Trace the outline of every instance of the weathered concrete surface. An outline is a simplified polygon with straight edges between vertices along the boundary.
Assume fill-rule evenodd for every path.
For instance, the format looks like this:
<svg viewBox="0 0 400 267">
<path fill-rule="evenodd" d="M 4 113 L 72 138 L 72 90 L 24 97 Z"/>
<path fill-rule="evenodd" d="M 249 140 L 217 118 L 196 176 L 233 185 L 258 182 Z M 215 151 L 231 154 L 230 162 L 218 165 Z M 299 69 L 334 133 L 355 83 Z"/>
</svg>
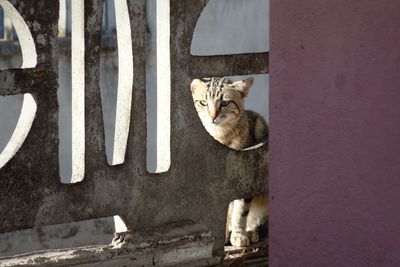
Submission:
<svg viewBox="0 0 400 267">
<path fill-rule="evenodd" d="M 226 56 L 195 56 L 191 57 L 189 62 L 192 71 L 194 71 L 193 75 L 197 77 L 227 76 L 240 75 L 249 75 L 261 73 L 268 73 L 268 53 L 258 53 L 249 55 L 245 54 Z"/>
<path fill-rule="evenodd" d="M 51 2 L 42 0 L 33 2 L 19 1 L 15 3 L 30 27 L 34 21 L 40 24 L 40 28 L 31 29 L 34 39 L 39 35 L 45 36 L 45 42 L 38 44 L 39 66 L 34 70 L 16 71 L 12 70 L 0 72 L 0 76 L 10 77 L 16 73 L 17 81 L 11 89 L 0 86 L 0 94 L 33 92 L 38 102 L 38 112 L 29 136 L 19 152 L 0 172 L 0 213 L 4 215 L 0 220 L 0 231 L 5 232 L 40 225 L 62 223 L 118 214 L 125 219 L 128 228 L 140 232 L 142 228 L 153 227 L 171 222 L 189 219 L 204 224 L 215 236 L 214 252 L 218 254 L 222 252 L 224 237 L 225 216 L 228 203 L 234 199 L 262 193 L 267 175 L 266 146 L 244 152 L 233 151 L 216 142 L 204 130 L 193 107 L 189 87 L 191 79 L 199 77 L 200 72 L 189 64 L 191 57 L 189 51 L 194 26 L 206 1 L 171 1 L 171 34 L 172 111 L 171 169 L 165 174 L 150 174 L 146 171 L 145 64 L 145 1 L 129 0 L 129 8 L 131 16 L 132 40 L 135 52 L 133 57 L 135 74 L 134 79 L 132 117 L 126 162 L 122 166 L 110 167 L 106 163 L 99 83 L 99 59 L 101 8 L 100 1 L 86 1 L 86 47 L 87 51 L 86 58 L 86 173 L 83 182 L 72 185 L 59 184 L 57 121 L 57 67 L 56 32 L 58 1 Z M 234 74 L 229 69 L 225 75 L 255 72 L 261 68 L 255 65 L 237 64 Z M 26 9 L 38 10 L 32 16 Z M 206 63 L 204 68 L 212 67 Z M 261 72 L 268 69 L 263 67 Z"/>
<path fill-rule="evenodd" d="M 57 157 L 54 157 L 58 145 L 57 120 L 57 75 L 56 46 L 55 37 L 56 33 L 57 13 L 53 9 L 58 9 L 58 1 L 37 1 L 28 3 L 24 1 L 11 1 L 24 18 L 35 40 L 41 39 L 35 42 L 38 55 L 38 62 L 37 67 L 33 69 L 0 71 L 0 75 L 13 82 L 11 86 L 7 83 L 0 82 L 0 94 L 17 94 L 25 91 L 33 94 L 38 104 L 36 117 L 29 135 L 21 148 L 14 157 L 0 172 L 0 193 L 1 227 L 2 231 L 28 227 L 34 223 L 39 207 L 32 207 L 31 203 L 42 203 L 43 197 L 51 192 L 55 183 L 47 183 L 49 176 L 57 177 Z M 37 187 L 38 184 L 47 184 L 46 188 Z M 43 8 L 48 5 L 52 5 L 52 8 Z"/>
<path fill-rule="evenodd" d="M 50 250 L 7 257 L 0 258 L 0 262 L 1 266 L 69 266 L 73 265 L 86 266 L 141 266 L 145 267 L 150 266 L 205 266 L 214 265 L 218 263 L 221 258 L 212 256 L 212 248 L 213 240 L 212 233 L 203 226 L 189 221 L 186 221 L 178 223 L 174 223 L 158 228 L 145 229 L 140 232 L 130 233 L 129 237 L 134 241 L 121 248 L 117 248 L 110 246 L 97 246 L 81 247 L 70 249 L 64 249 Z"/>
<path fill-rule="evenodd" d="M 62 224 L 38 226 L 34 228 L 21 230 L 0 234 L 0 257 L 15 255 L 50 249 L 61 249 L 94 245 L 105 245 L 109 244 L 113 237 L 115 230 L 113 217 L 108 217 L 106 218 L 99 218 L 77 222 L 73 222 Z"/>
</svg>

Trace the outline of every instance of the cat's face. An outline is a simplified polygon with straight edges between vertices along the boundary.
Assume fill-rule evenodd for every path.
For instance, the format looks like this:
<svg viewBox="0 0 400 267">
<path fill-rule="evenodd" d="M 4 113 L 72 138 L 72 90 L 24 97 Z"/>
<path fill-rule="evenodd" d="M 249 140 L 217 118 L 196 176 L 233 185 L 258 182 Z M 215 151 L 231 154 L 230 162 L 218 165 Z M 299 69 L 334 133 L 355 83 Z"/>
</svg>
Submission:
<svg viewBox="0 0 400 267">
<path fill-rule="evenodd" d="M 253 83 L 253 77 L 242 81 L 233 82 L 227 78 L 223 78 L 213 77 L 214 78 L 201 79 L 203 80 L 195 79 L 191 84 L 191 89 L 195 107 L 202 122 L 208 131 L 214 128 L 227 126 L 234 127 L 240 119 L 241 115 L 244 110 L 244 97 L 248 95 L 249 90 Z"/>
</svg>

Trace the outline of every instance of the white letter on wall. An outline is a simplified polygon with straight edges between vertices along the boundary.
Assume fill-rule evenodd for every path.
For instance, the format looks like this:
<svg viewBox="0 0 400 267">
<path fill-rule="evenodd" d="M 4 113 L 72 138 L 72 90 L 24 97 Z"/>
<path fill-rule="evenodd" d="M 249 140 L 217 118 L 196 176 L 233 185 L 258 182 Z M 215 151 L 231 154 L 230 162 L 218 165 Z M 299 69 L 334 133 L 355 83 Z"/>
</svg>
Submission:
<svg viewBox="0 0 400 267">
<path fill-rule="evenodd" d="M 85 88 L 85 62 L 84 58 L 85 54 L 84 23 L 84 0 L 71 0 L 71 57 L 72 79 L 72 96 L 71 100 L 72 110 L 72 172 L 70 180 L 70 183 L 74 183 L 82 181 L 84 177 L 85 167 Z"/>
<path fill-rule="evenodd" d="M 167 172 L 170 166 L 170 111 L 171 91 L 170 68 L 170 4 L 169 0 L 152 0 L 148 2 L 147 13 L 150 32 L 150 52 L 147 57 L 146 80 L 147 123 L 147 170 L 152 173 Z M 154 58 L 154 51 L 156 55 Z"/>
<path fill-rule="evenodd" d="M 124 163 L 126 150 L 130 122 L 133 79 L 133 57 L 130 21 L 128 8 L 126 0 L 114 0 L 118 49 L 118 84 L 116 112 L 115 119 L 114 144 L 112 160 L 111 165 L 116 165 Z"/>
<path fill-rule="evenodd" d="M 0 154 L 0 169 L 11 159 L 20 148 L 25 140 L 30 130 L 35 117 L 37 106 L 32 94 L 24 94 L 23 102 L 20 116 L 15 129 L 9 141 L 6 146 Z M 37 58 L 36 47 L 29 29 L 21 15 L 19 13 L 9 1 L 4 0 L 0 0 L 0 5 L 8 16 L 10 18 L 20 42 L 22 54 L 22 64 L 21 68 L 34 68 L 37 63 Z"/>
</svg>

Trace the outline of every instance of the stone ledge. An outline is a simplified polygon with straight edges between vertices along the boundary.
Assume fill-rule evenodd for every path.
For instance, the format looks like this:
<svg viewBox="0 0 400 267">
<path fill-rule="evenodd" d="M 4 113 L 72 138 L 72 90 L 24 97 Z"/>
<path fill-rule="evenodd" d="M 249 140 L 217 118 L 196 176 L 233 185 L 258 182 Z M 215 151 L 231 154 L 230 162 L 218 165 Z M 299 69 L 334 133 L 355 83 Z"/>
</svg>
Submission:
<svg viewBox="0 0 400 267">
<path fill-rule="evenodd" d="M 212 234 L 202 225 L 190 221 L 186 221 L 162 226 L 157 229 L 146 229 L 135 232 L 130 231 L 125 233 L 119 233 L 125 235 L 124 241 L 105 246 L 89 246 L 66 249 L 62 249 L 46 250 L 24 254 L 0 258 L 0 266 L 7 266 L 95 266 L 141 266 L 145 267 L 150 266 L 211 266 L 219 263 L 220 257 L 212 257 L 213 239 Z"/>
</svg>

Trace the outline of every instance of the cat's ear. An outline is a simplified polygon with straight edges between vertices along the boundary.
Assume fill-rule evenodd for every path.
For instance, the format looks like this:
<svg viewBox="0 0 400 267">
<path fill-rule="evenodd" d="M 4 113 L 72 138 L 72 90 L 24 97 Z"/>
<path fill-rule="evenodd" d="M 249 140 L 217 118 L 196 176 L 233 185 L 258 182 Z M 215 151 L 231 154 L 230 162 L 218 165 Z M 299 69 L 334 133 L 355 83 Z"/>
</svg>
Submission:
<svg viewBox="0 0 400 267">
<path fill-rule="evenodd" d="M 197 88 L 201 87 L 204 83 L 203 81 L 202 83 L 202 81 L 198 79 L 194 79 L 191 84 L 190 88 L 192 93 L 194 93 L 195 92 Z"/>
<path fill-rule="evenodd" d="M 254 80 L 251 76 L 251 78 L 245 79 L 246 80 L 237 81 L 233 83 L 232 84 L 233 89 L 238 90 L 241 94 L 242 97 L 246 97 L 247 96 L 252 85 L 253 85 Z"/>
</svg>

